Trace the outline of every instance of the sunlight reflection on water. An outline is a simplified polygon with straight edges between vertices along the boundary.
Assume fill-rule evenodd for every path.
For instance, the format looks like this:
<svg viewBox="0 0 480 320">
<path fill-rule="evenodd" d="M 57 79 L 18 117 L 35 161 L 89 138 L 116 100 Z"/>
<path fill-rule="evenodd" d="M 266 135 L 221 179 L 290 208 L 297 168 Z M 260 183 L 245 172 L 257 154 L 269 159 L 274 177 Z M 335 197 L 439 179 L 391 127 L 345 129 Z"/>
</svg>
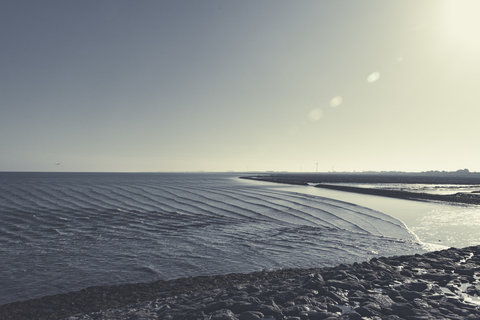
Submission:
<svg viewBox="0 0 480 320">
<path fill-rule="evenodd" d="M 406 224 L 408 228 L 416 234 L 422 242 L 451 247 L 464 247 L 480 244 L 480 207 L 475 205 L 449 204 L 434 202 L 407 200 L 384 197 L 331 190 L 312 187 L 299 187 L 288 186 L 287 188 L 292 191 L 326 197 L 348 202 L 374 209 L 392 216 L 400 220 Z"/>
<path fill-rule="evenodd" d="M 474 245 L 480 243 L 480 235 L 478 231 L 480 226 L 480 208 L 476 206 L 443 205 L 442 207 L 433 209 L 418 219 L 418 225 L 410 227 L 416 234 L 423 234 L 427 237 L 433 240 L 443 238 L 443 242 L 447 243 L 452 246 L 459 247 L 466 245 Z"/>
</svg>

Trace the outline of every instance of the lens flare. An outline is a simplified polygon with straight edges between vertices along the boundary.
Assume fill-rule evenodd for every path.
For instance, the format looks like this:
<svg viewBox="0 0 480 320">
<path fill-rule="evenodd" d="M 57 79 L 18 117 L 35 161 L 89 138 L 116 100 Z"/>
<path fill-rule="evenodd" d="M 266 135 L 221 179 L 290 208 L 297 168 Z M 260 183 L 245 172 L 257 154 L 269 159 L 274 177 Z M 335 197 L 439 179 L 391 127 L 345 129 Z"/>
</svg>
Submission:
<svg viewBox="0 0 480 320">
<path fill-rule="evenodd" d="M 379 79 L 380 75 L 380 73 L 379 72 L 375 72 L 371 74 L 370 74 L 367 79 L 367 80 L 369 83 L 373 83 L 377 81 Z"/>
<path fill-rule="evenodd" d="M 311 110 L 308 116 L 310 120 L 314 122 L 319 120 L 323 115 L 323 111 L 319 108 L 314 108 L 316 109 Z"/>
<path fill-rule="evenodd" d="M 335 107 L 339 106 L 342 102 L 343 100 L 341 96 L 337 96 L 335 97 L 330 101 L 330 105 L 333 107 Z"/>
</svg>

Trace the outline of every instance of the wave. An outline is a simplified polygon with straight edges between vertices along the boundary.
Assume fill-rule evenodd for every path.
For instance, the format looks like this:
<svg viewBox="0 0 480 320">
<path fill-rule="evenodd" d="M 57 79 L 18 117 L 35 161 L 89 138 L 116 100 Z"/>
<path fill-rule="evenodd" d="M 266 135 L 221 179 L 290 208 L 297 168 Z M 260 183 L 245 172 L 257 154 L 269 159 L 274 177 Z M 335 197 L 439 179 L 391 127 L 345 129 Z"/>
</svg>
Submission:
<svg viewBox="0 0 480 320">
<path fill-rule="evenodd" d="M 149 175 L 93 175 L 30 174 L 27 179 L 19 179 L 0 184 L 0 247 L 0 258 L 5 263 L 0 278 L 8 280 L 0 291 L 0 304 L 70 290 L 78 290 L 91 285 L 141 282 L 190 276 L 252 271 L 296 267 L 315 267 L 367 260 L 376 251 L 380 256 L 422 252 L 422 248 L 414 234 L 400 221 L 380 212 L 346 202 L 284 190 L 273 186 L 247 184 L 224 175 L 153 174 Z"/>
</svg>

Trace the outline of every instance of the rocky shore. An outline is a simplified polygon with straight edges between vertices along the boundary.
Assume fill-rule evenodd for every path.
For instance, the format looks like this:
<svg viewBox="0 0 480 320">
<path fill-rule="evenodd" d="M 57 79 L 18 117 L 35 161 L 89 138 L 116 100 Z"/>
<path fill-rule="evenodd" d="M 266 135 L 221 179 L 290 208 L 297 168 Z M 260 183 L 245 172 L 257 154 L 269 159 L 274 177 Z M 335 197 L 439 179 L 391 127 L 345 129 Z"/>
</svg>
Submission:
<svg viewBox="0 0 480 320">
<path fill-rule="evenodd" d="M 405 320 L 436 319 L 480 319 L 480 245 L 461 249 L 453 248 L 421 255 L 374 258 L 367 262 L 313 269 L 294 269 L 203 277 L 186 278 L 169 281 L 159 281 L 149 284 L 137 284 L 109 287 L 93 287 L 78 292 L 15 303 L 0 306 L 0 319 L 66 319 L 70 320 L 103 319 L 158 319 L 263 320 L 372 319 Z"/>
</svg>

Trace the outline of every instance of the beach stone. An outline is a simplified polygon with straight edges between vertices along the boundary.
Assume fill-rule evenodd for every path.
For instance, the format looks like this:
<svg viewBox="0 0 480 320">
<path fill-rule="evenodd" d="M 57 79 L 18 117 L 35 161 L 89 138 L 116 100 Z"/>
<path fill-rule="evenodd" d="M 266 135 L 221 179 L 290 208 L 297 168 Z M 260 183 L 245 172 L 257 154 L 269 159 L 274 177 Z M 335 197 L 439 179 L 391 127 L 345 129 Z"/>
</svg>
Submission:
<svg viewBox="0 0 480 320">
<path fill-rule="evenodd" d="M 473 296 L 474 295 L 479 295 L 480 297 L 480 285 L 476 284 L 474 285 L 472 285 L 466 288 L 466 293 Z"/>
<path fill-rule="evenodd" d="M 412 302 L 415 307 L 422 309 L 429 309 L 431 308 L 429 304 L 424 300 L 417 298 L 415 298 Z"/>
<path fill-rule="evenodd" d="M 225 309 L 221 309 L 223 310 L 218 310 L 211 314 L 211 320 L 235 320 L 237 319 L 231 310 Z"/>
<path fill-rule="evenodd" d="M 408 301 L 401 295 L 400 291 L 394 289 L 390 289 L 388 292 L 389 297 L 395 302 L 400 303 L 407 303 Z"/>
<path fill-rule="evenodd" d="M 340 319 L 345 320 L 363 320 L 362 315 L 361 315 L 355 311 L 349 311 L 343 314 L 342 315 Z"/>
<path fill-rule="evenodd" d="M 470 269 L 462 268 L 458 268 L 460 269 L 456 269 L 455 272 L 461 275 L 468 276 L 469 276 L 473 277 L 475 274 L 475 269 Z"/>
<path fill-rule="evenodd" d="M 215 301 L 217 302 L 213 302 L 206 305 L 203 311 L 207 313 L 211 313 L 211 312 L 222 309 L 227 309 L 233 305 L 233 303 L 229 301 Z"/>
<path fill-rule="evenodd" d="M 203 311 L 200 311 L 192 313 L 186 315 L 185 318 L 187 320 L 204 320 L 205 318 L 206 317 L 204 312 Z"/>
<path fill-rule="evenodd" d="M 252 305 L 253 304 L 245 301 L 237 301 L 239 302 L 235 302 L 229 309 L 233 311 L 235 313 L 241 313 L 245 311 L 249 311 L 251 309 Z"/>
<path fill-rule="evenodd" d="M 307 312 L 311 310 L 308 306 L 304 305 L 301 305 L 297 306 L 293 306 L 282 310 L 282 313 L 287 316 L 295 316 L 299 315 L 303 312 Z"/>
<path fill-rule="evenodd" d="M 377 294 L 373 295 L 370 295 L 369 298 L 370 298 L 383 309 L 390 309 L 392 306 L 394 302 L 388 295 L 382 294 Z"/>
<path fill-rule="evenodd" d="M 337 304 L 328 304 L 327 307 L 327 311 L 330 312 L 334 313 L 338 312 L 343 313 L 343 309 Z"/>
<path fill-rule="evenodd" d="M 421 292 L 432 288 L 432 285 L 426 282 L 411 282 L 403 285 L 403 286 L 406 290 L 413 291 Z"/>
<path fill-rule="evenodd" d="M 267 290 L 269 291 L 259 292 L 259 296 L 264 297 L 271 297 L 278 293 L 278 291 L 276 290 Z"/>
<path fill-rule="evenodd" d="M 415 291 L 403 290 L 399 290 L 400 293 L 402 297 L 409 301 L 411 301 L 418 298 L 422 298 L 424 296 L 420 293 Z"/>
<path fill-rule="evenodd" d="M 246 288 L 246 292 L 249 293 L 260 292 L 261 290 L 259 286 L 255 285 L 248 285 Z"/>
<path fill-rule="evenodd" d="M 117 295 L 124 293 L 126 299 L 134 299 L 134 304 L 79 315 L 54 318 L 74 320 L 109 319 L 161 319 L 184 320 L 288 320 L 360 319 L 379 320 L 465 319 L 471 320 L 480 319 L 480 307 L 463 301 L 457 292 L 460 286 L 467 287 L 466 293 L 478 296 L 480 285 L 476 279 L 477 271 L 473 272 L 453 273 L 449 274 L 448 268 L 465 270 L 469 269 L 480 268 L 480 245 L 473 250 L 449 249 L 424 255 L 372 259 L 371 263 L 367 262 L 330 268 L 315 269 L 315 271 L 283 270 L 271 272 L 276 276 L 267 279 L 269 272 L 260 272 L 254 282 L 242 284 L 235 283 L 239 278 L 250 275 L 233 275 L 233 281 L 224 286 L 209 290 L 192 290 L 193 279 L 178 279 L 175 283 L 185 284 L 186 292 L 160 297 L 156 296 L 153 300 L 138 303 L 138 297 L 145 289 L 126 290 L 123 286 Z M 67 299 L 76 308 L 86 306 L 97 298 L 107 296 L 99 289 L 94 289 L 92 299 L 71 298 Z M 201 277 L 201 288 L 214 281 L 222 281 L 230 276 Z M 52 312 L 55 308 L 53 303 L 43 304 L 39 312 Z M 459 262 L 470 252 L 476 252 L 467 262 Z M 453 292 L 444 292 L 439 284 L 447 284 Z M 403 276 L 398 265 L 411 273 L 411 277 Z M 415 267 L 423 267 L 427 265 L 433 266 L 430 270 L 416 271 Z M 166 292 L 162 287 L 155 287 L 151 293 Z M 169 282 L 165 282 L 169 291 L 173 292 L 176 288 Z M 48 318 L 44 317 L 29 316 L 24 319 Z M 1 319 L 11 319 L 3 315 L 8 314 L 4 310 Z M 137 294 L 133 297 L 127 294 L 131 291 Z M 446 269 L 442 268 L 442 262 L 446 262 Z M 102 304 L 109 300 L 101 298 Z M 116 288 L 104 287 L 111 291 Z M 440 257 L 437 263 L 436 256 Z"/>
<path fill-rule="evenodd" d="M 385 315 L 387 316 L 383 316 L 382 319 L 383 320 L 406 320 L 396 315 Z"/>
<path fill-rule="evenodd" d="M 414 315 L 413 308 L 414 307 L 410 304 L 408 303 L 395 303 L 392 305 L 392 309 L 394 314 L 404 318 L 410 316 Z"/>
<path fill-rule="evenodd" d="M 299 295 L 306 295 L 310 294 L 314 291 L 317 291 L 315 290 L 304 288 L 299 286 L 299 287 L 294 288 L 293 291 Z"/>
<path fill-rule="evenodd" d="M 266 301 L 265 299 L 264 304 L 272 306 L 276 308 L 280 308 L 279 307 L 275 302 L 274 300 L 270 299 L 267 300 Z"/>
<path fill-rule="evenodd" d="M 262 313 L 267 316 L 278 316 L 282 315 L 282 313 L 279 307 L 277 307 L 266 305 L 258 304 L 256 305 L 252 305 L 250 310 L 248 311 L 257 311 Z"/>
<path fill-rule="evenodd" d="M 248 296 L 245 292 L 244 294 L 237 294 L 231 297 L 232 301 L 236 302 L 241 301 L 246 301 L 246 300 Z"/>
<path fill-rule="evenodd" d="M 242 313 L 241 313 L 238 318 L 240 320 L 256 320 L 261 319 L 265 316 L 260 312 L 252 311 L 247 311 Z"/>
<path fill-rule="evenodd" d="M 433 319 L 431 315 L 426 311 L 417 309 L 412 309 L 413 315 L 412 315 L 406 318 L 410 320 L 431 320 Z"/>
<path fill-rule="evenodd" d="M 362 316 L 366 317 L 379 316 L 381 315 L 381 311 L 379 305 L 377 309 L 374 305 L 372 308 L 372 304 L 367 304 L 365 305 L 354 309 L 355 311 L 356 312 Z"/>
<path fill-rule="evenodd" d="M 326 296 L 330 298 L 336 302 L 337 303 L 346 305 L 347 303 L 348 305 L 348 300 L 344 297 L 334 292 L 330 291 L 329 290 L 326 294 Z"/>
<path fill-rule="evenodd" d="M 305 288 L 310 289 L 317 289 L 325 284 L 326 283 L 322 280 L 318 279 L 309 279 L 304 285 Z"/>
<path fill-rule="evenodd" d="M 349 290 L 353 288 L 353 287 L 357 287 L 360 288 L 360 286 L 358 283 L 352 284 L 345 281 L 335 280 L 329 280 L 325 282 L 325 285 L 330 286 L 341 289 Z M 363 290 L 363 285 L 362 288 Z"/>
<path fill-rule="evenodd" d="M 330 312 L 324 311 L 316 311 L 312 312 L 309 312 L 308 315 L 308 319 L 311 320 L 322 320 L 333 316 L 334 314 Z"/>
</svg>

